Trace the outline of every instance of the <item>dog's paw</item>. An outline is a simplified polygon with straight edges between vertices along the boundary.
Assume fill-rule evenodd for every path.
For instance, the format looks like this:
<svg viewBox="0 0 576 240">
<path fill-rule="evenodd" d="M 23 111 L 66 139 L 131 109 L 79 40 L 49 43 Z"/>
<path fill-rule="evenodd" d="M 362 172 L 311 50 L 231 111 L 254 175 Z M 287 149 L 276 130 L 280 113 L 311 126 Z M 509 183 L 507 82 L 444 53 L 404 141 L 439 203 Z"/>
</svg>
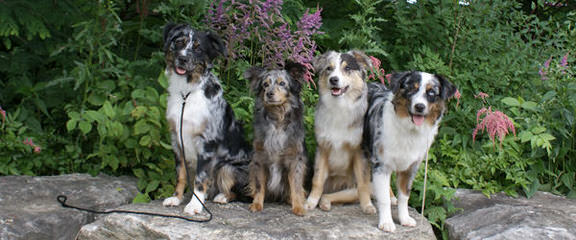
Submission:
<svg viewBox="0 0 576 240">
<path fill-rule="evenodd" d="M 263 207 L 264 206 L 260 203 L 252 203 L 251 205 L 250 203 L 249 210 L 252 212 L 258 212 L 262 211 Z"/>
<path fill-rule="evenodd" d="M 304 207 L 300 206 L 295 206 L 297 207 L 292 207 L 292 211 L 295 215 L 300 216 L 304 216 L 306 213 L 306 209 Z"/>
<path fill-rule="evenodd" d="M 225 204 L 228 203 L 229 199 L 227 198 L 225 194 L 221 193 L 220 193 L 214 197 L 213 202 L 221 204 Z"/>
<path fill-rule="evenodd" d="M 412 227 L 416 226 L 416 220 L 411 217 L 407 215 L 405 216 L 399 216 L 399 220 L 402 226 L 405 226 Z"/>
<path fill-rule="evenodd" d="M 196 199 L 192 199 L 188 205 L 184 208 L 184 212 L 190 215 L 193 215 L 201 213 L 203 209 L 202 204 Z"/>
<path fill-rule="evenodd" d="M 361 207 L 363 212 L 366 214 L 372 215 L 376 214 L 376 209 L 373 204 L 369 204 Z"/>
<path fill-rule="evenodd" d="M 384 231 L 387 232 L 394 232 L 396 228 L 394 223 L 390 221 L 379 222 L 378 227 L 379 229 Z"/>
<path fill-rule="evenodd" d="M 331 209 L 331 202 L 322 198 L 320 201 L 319 205 L 320 209 L 324 210 L 325 211 L 330 211 Z"/>
<path fill-rule="evenodd" d="M 163 202 L 163 206 L 170 207 L 177 206 L 181 204 L 181 200 L 174 196 L 172 197 L 166 198 Z"/>
<path fill-rule="evenodd" d="M 318 201 L 319 200 L 315 199 L 308 198 L 305 204 L 305 209 L 307 210 L 311 210 L 315 209 L 318 203 Z"/>
</svg>

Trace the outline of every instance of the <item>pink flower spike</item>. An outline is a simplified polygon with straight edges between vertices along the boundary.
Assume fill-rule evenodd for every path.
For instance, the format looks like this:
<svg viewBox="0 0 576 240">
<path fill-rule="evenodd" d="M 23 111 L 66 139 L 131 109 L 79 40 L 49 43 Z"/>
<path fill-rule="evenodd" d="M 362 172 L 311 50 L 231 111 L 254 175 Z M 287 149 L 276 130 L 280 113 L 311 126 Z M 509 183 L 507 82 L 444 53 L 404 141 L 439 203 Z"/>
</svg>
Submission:
<svg viewBox="0 0 576 240">
<path fill-rule="evenodd" d="M 453 97 L 456 98 L 457 102 L 456 108 L 457 107 L 459 106 L 459 102 L 461 97 L 461 92 L 460 94 L 459 89 L 456 89 L 456 91 Z"/>
<path fill-rule="evenodd" d="M 379 69 L 381 64 L 381 61 L 377 58 L 373 56 L 369 56 L 370 60 L 371 59 L 373 67 L 376 69 Z"/>
<path fill-rule="evenodd" d="M 484 99 L 489 97 L 489 95 L 483 92 L 480 92 L 476 95 L 473 96 L 476 98 L 481 98 L 483 101 Z"/>
<path fill-rule="evenodd" d="M 544 81 L 548 79 L 546 75 L 547 73 L 545 70 L 544 72 L 542 68 L 540 68 L 539 72 L 538 72 L 540 76 L 542 81 Z"/>
<path fill-rule="evenodd" d="M 569 52 L 565 54 L 561 60 L 560 65 L 562 67 L 567 67 L 568 62 L 567 61 L 569 53 Z"/>
<path fill-rule="evenodd" d="M 545 61 L 544 66 L 545 69 L 548 69 L 550 65 L 550 63 L 552 59 L 552 57 L 551 57 Z"/>
<path fill-rule="evenodd" d="M 478 111 L 477 116 L 477 125 L 472 134 L 474 142 L 479 131 L 483 132 L 486 131 L 490 139 L 495 146 L 496 137 L 498 137 L 500 148 L 505 137 L 510 133 L 509 128 L 516 137 L 514 124 L 507 115 L 499 111 L 492 111 L 491 106 L 487 109 L 484 107 Z M 479 119 L 483 116 L 482 120 Z"/>
<path fill-rule="evenodd" d="M 41 151 L 41 147 L 39 146 L 34 146 L 34 153 L 40 153 Z"/>
</svg>

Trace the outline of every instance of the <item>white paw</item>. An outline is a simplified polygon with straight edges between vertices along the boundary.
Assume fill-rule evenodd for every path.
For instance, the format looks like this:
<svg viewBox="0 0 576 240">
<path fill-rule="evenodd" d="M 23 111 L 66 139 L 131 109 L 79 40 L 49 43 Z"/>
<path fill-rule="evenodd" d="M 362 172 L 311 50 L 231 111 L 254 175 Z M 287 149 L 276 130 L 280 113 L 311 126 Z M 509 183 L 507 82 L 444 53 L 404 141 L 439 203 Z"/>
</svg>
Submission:
<svg viewBox="0 0 576 240">
<path fill-rule="evenodd" d="M 373 206 L 375 205 L 370 204 L 369 205 L 363 206 L 362 207 L 362 211 L 366 214 L 372 215 L 376 214 L 376 210 L 377 211 L 375 207 Z"/>
<path fill-rule="evenodd" d="M 319 199 L 314 199 L 308 198 L 305 204 L 305 205 L 306 210 L 311 210 L 315 209 L 318 204 Z"/>
<path fill-rule="evenodd" d="M 331 209 L 331 202 L 329 201 L 324 198 L 323 197 L 320 201 L 319 206 L 322 210 L 326 211 L 330 211 Z"/>
<path fill-rule="evenodd" d="M 180 205 L 181 201 L 181 200 L 174 196 L 172 197 L 166 198 L 163 202 L 163 206 L 170 207 L 176 206 Z"/>
<path fill-rule="evenodd" d="M 228 203 L 228 200 L 224 193 L 220 193 L 214 197 L 213 202 L 221 204 L 225 204 Z"/>
<path fill-rule="evenodd" d="M 184 208 L 184 212 L 190 215 L 193 215 L 201 213 L 203 209 L 202 204 L 195 198 L 193 198 L 188 205 Z"/>
<path fill-rule="evenodd" d="M 378 228 L 386 232 L 394 232 L 396 228 L 394 223 L 391 221 L 384 221 L 386 222 L 381 222 L 378 224 Z"/>
<path fill-rule="evenodd" d="M 416 226 L 416 220 L 411 217 L 407 215 L 405 216 L 399 216 L 399 220 L 402 226 L 407 226 L 411 227 Z"/>
<path fill-rule="evenodd" d="M 397 205 L 397 198 L 394 196 L 393 195 L 390 199 L 391 201 L 391 205 Z"/>
</svg>

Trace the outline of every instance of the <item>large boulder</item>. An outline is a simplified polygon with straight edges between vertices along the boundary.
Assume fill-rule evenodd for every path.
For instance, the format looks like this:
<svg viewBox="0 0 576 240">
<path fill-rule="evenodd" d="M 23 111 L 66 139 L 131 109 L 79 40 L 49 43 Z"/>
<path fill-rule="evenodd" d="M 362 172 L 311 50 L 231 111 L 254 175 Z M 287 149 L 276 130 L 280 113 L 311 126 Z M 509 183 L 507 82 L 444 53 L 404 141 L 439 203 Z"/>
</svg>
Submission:
<svg viewBox="0 0 576 240">
<path fill-rule="evenodd" d="M 576 239 L 576 200 L 554 195 L 546 192 L 538 192 L 530 199 L 523 197 L 513 198 L 501 193 L 486 197 L 481 192 L 461 189 L 455 193 L 455 207 L 464 209 L 462 212 L 446 220 L 446 225 L 450 239 L 549 239 Z"/>
<path fill-rule="evenodd" d="M 112 214 L 83 227 L 78 236 L 79 240 L 143 239 L 216 239 L 220 240 L 239 239 L 247 240 L 284 239 L 423 239 L 435 239 L 431 226 L 423 217 L 411 208 L 410 213 L 418 222 L 417 227 L 404 227 L 397 225 L 396 233 L 385 233 L 376 228 L 378 218 L 374 215 L 366 215 L 362 213 L 359 205 L 333 206 L 332 211 L 326 212 L 318 209 L 308 212 L 306 216 L 300 217 L 291 213 L 289 205 L 266 203 L 262 212 L 258 213 L 253 213 L 248 210 L 248 204 L 235 202 L 223 205 L 208 202 L 207 206 L 212 212 L 214 217 L 212 221 L 207 223 L 196 223 L 177 219 L 127 214 Z M 119 209 L 138 211 L 143 211 L 175 215 L 182 214 L 183 207 L 170 208 L 164 207 L 157 201 L 146 204 L 134 204 L 123 206 Z M 205 212 L 199 217 L 206 217 Z M 393 211 L 394 216 L 397 211 Z"/>
<path fill-rule="evenodd" d="M 127 177 L 113 177 L 102 175 L 95 177 L 84 174 L 73 174 L 67 175 L 42 177 L 20 176 L 8 176 L 0 177 L 0 239 L 24 239 L 28 240 L 41 239 L 74 239 L 82 225 L 94 221 L 95 215 L 77 210 L 64 208 L 57 202 L 56 197 L 61 194 L 67 195 L 69 204 L 95 209 L 113 208 L 131 202 L 137 192 L 136 179 Z"/>
</svg>

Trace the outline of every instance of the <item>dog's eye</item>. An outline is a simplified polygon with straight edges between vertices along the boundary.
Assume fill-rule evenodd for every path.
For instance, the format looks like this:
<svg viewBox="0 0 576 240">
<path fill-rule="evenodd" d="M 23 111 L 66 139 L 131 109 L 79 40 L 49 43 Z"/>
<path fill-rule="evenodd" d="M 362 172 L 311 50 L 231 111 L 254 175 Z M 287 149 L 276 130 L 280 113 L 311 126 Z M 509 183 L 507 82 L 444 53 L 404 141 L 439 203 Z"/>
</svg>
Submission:
<svg viewBox="0 0 576 240">
<path fill-rule="evenodd" d="M 331 71 L 334 69 L 330 66 L 329 65 L 326 69 L 326 71 Z"/>
<path fill-rule="evenodd" d="M 352 69 L 348 66 L 346 66 L 345 69 L 345 71 L 349 71 Z"/>
<path fill-rule="evenodd" d="M 280 86 L 284 86 L 287 84 L 283 81 L 279 83 Z"/>
<path fill-rule="evenodd" d="M 269 83 L 265 82 L 261 85 L 265 88 L 267 88 L 269 85 Z"/>
<path fill-rule="evenodd" d="M 179 48 L 183 47 L 185 43 L 184 39 L 179 39 L 175 41 L 175 45 L 178 49 Z"/>
<path fill-rule="evenodd" d="M 428 96 L 433 97 L 437 94 L 433 91 L 428 91 L 427 95 L 428 93 Z"/>
</svg>

